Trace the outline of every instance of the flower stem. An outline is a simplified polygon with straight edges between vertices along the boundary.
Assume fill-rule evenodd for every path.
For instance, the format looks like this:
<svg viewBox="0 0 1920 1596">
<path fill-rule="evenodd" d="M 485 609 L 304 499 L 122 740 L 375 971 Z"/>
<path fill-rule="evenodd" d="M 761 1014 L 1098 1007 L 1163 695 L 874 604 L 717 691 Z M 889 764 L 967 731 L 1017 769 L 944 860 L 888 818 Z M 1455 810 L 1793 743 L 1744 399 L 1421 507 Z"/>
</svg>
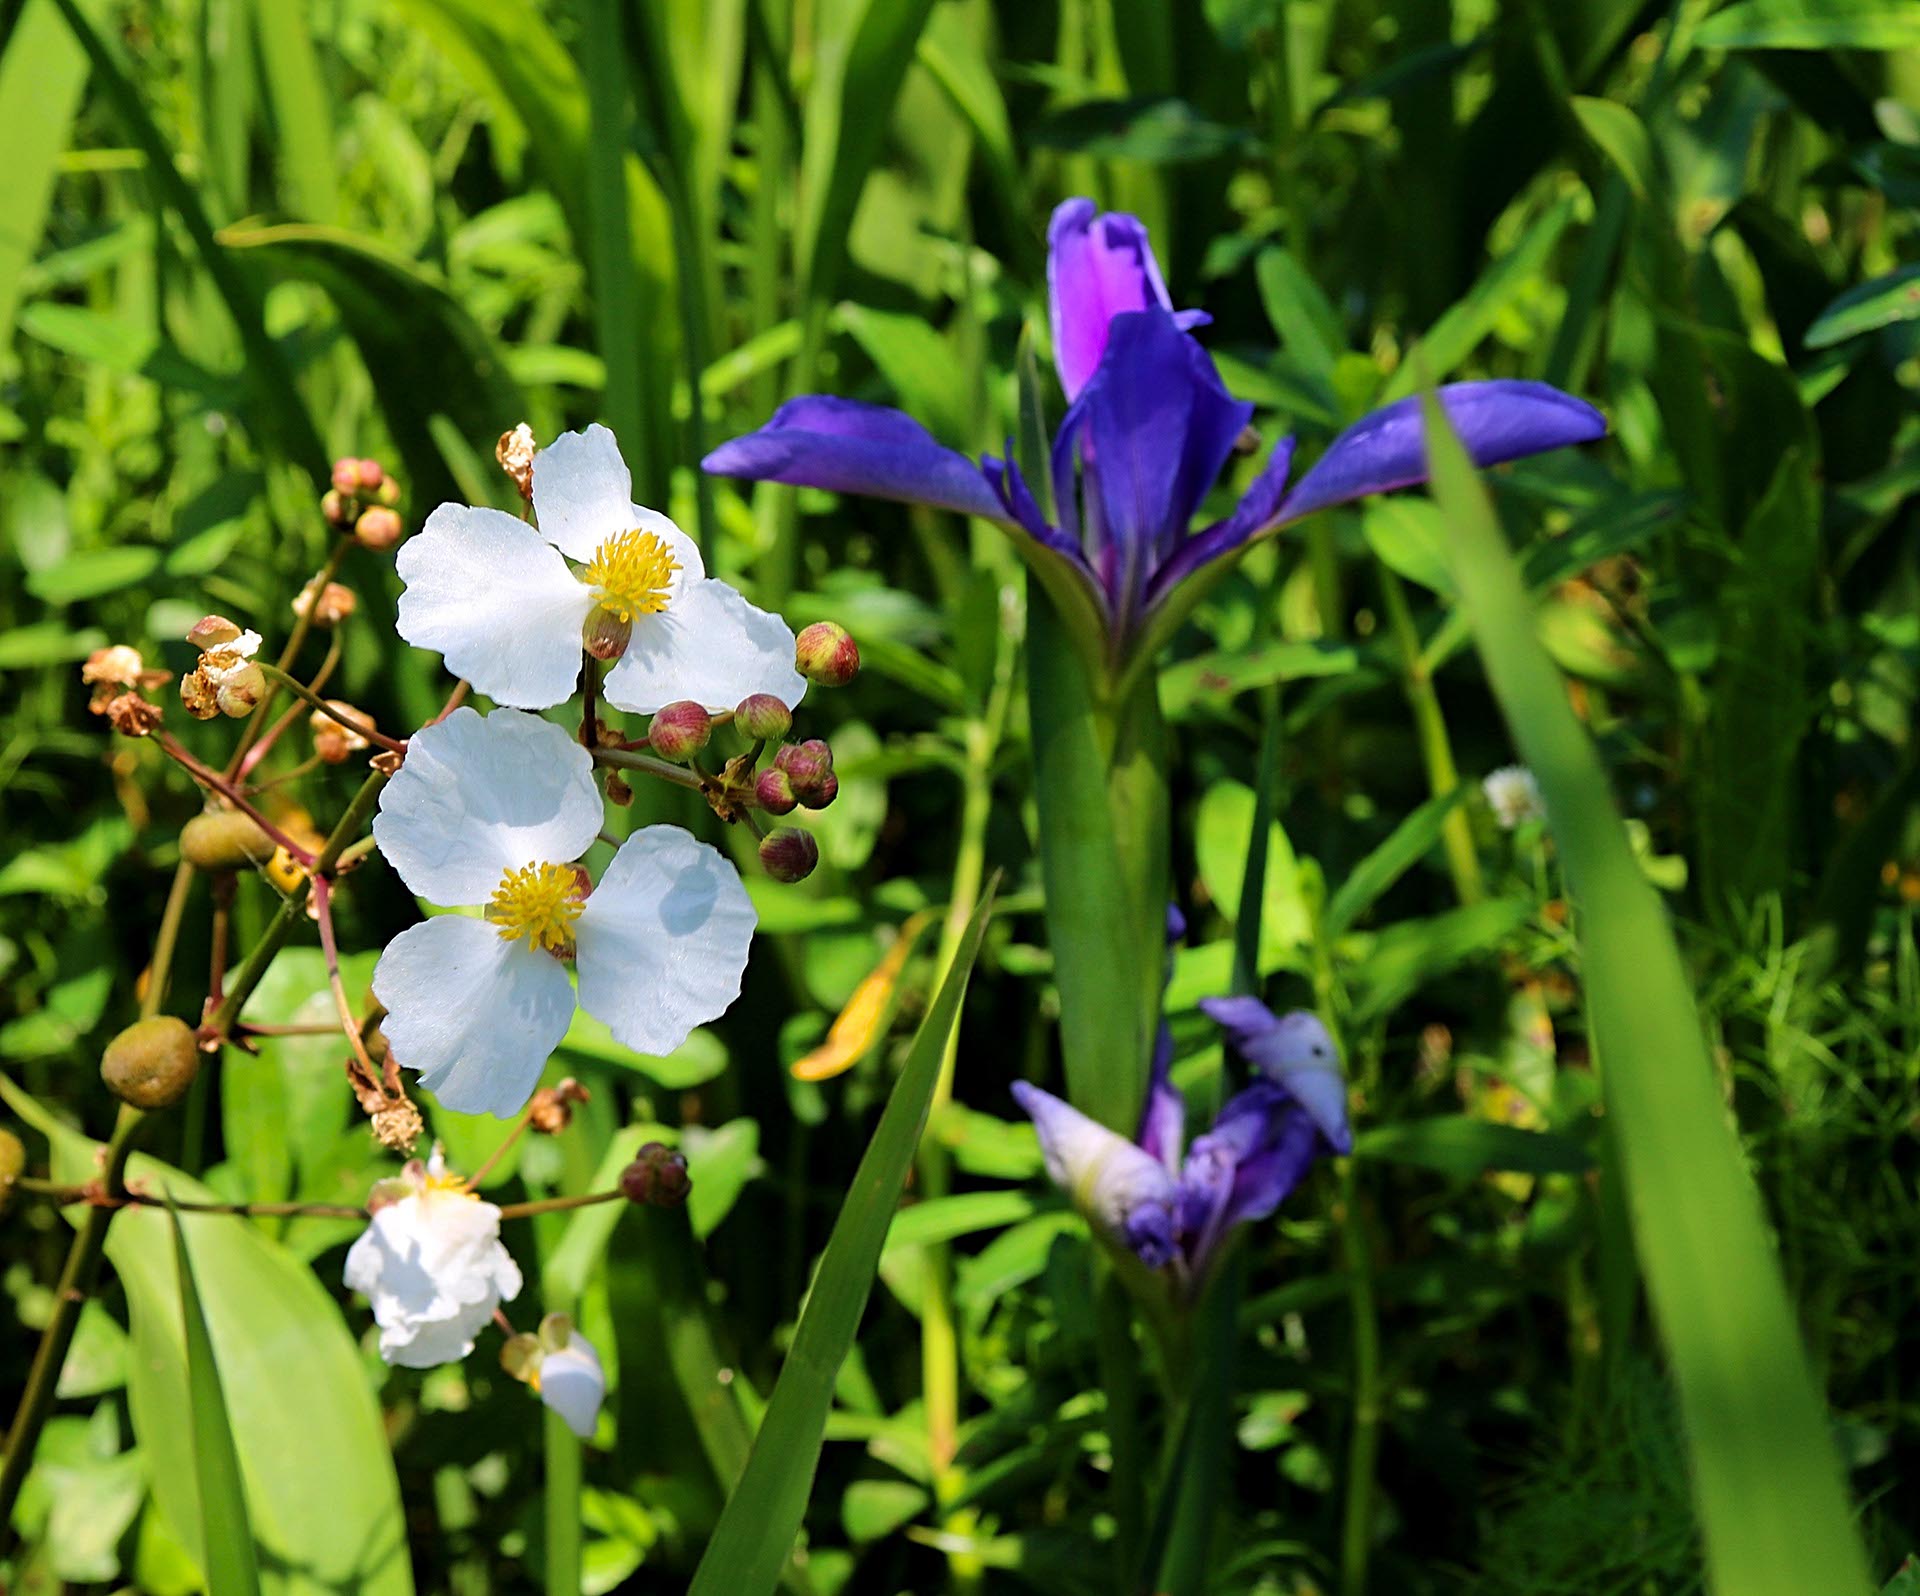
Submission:
<svg viewBox="0 0 1920 1596">
<path fill-rule="evenodd" d="M 262 675 L 277 677 L 299 697 L 321 708 L 326 708 L 318 694 L 339 664 L 343 651 L 337 631 L 330 639 L 327 651 L 320 666 L 309 683 L 301 684 L 298 679 L 274 666 L 261 664 Z M 242 760 L 240 774 L 246 777 L 265 759 L 280 739 L 299 717 L 302 708 L 297 704 L 289 707 Z"/>
<path fill-rule="evenodd" d="M 201 763 L 169 734 L 163 731 L 155 734 L 154 741 L 197 782 L 224 799 L 255 822 L 266 836 L 304 867 L 311 868 L 314 856 L 280 829 L 242 795 L 232 780 Z"/>
<path fill-rule="evenodd" d="M 393 738 L 348 719 L 311 688 L 288 673 L 270 665 L 264 665 L 260 668 L 270 680 L 284 686 L 316 711 L 389 752 L 404 754 L 407 746 L 406 741 Z"/>
<path fill-rule="evenodd" d="M 1373 1513 L 1373 1495 L 1382 1399 L 1378 1321 L 1373 1287 L 1371 1247 L 1363 1212 L 1357 1160 L 1348 1158 L 1342 1172 L 1343 1241 L 1346 1256 L 1354 1360 L 1352 1429 L 1349 1443 L 1341 1554 L 1341 1590 L 1344 1596 L 1363 1596 L 1367 1588 Z"/>
<path fill-rule="evenodd" d="M 595 763 L 641 772 L 695 791 L 703 791 L 705 784 L 700 776 L 693 771 L 646 754 L 620 749 L 596 748 L 591 751 Z"/>
<path fill-rule="evenodd" d="M 468 1191 L 476 1190 L 483 1177 L 493 1169 L 524 1133 L 530 1124 L 532 1109 L 530 1103 L 528 1109 L 501 1141 L 476 1169 L 466 1177 L 464 1189 Z"/>
<path fill-rule="evenodd" d="M 349 534 L 337 539 L 325 562 L 302 590 L 308 601 L 297 608 L 295 623 L 275 667 L 261 666 L 268 675 L 267 687 L 247 724 L 226 768 L 226 776 L 232 780 L 244 771 L 251 747 L 264 731 L 276 691 L 276 672 L 282 675 L 290 670 L 313 625 L 314 601 L 336 574 L 353 540 Z"/>
</svg>

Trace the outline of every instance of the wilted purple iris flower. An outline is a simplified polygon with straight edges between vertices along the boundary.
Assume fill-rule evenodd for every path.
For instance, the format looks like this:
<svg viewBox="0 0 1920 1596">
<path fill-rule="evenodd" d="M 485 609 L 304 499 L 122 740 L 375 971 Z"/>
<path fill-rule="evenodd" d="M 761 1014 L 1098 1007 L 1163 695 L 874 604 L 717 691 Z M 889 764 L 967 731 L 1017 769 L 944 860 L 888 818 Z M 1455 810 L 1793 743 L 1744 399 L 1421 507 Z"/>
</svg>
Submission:
<svg viewBox="0 0 1920 1596">
<path fill-rule="evenodd" d="M 1155 1270 L 1167 1270 L 1184 1292 L 1198 1288 L 1231 1228 L 1272 1214 L 1323 1151 L 1350 1152 L 1344 1082 L 1331 1038 L 1317 1017 L 1302 1010 L 1276 1017 L 1254 998 L 1235 998 L 1202 1003 L 1262 1077 L 1227 1101 L 1212 1125 L 1183 1154 L 1185 1101 L 1168 1076 L 1172 1041 L 1163 1027 L 1139 1133 L 1130 1141 L 1028 1082 L 1015 1082 L 1012 1091 L 1037 1128 L 1049 1175 L 1096 1228 Z"/>
<path fill-rule="evenodd" d="M 1055 510 L 1049 521 L 1017 466 L 990 458 L 975 466 L 899 411 L 829 396 L 806 396 L 784 403 L 762 429 L 722 445 L 702 462 L 709 472 L 924 504 L 994 520 L 1015 533 L 1030 562 L 1051 562 L 1087 590 L 1103 619 L 1113 660 L 1185 579 L 1256 537 L 1330 506 L 1426 480 L 1423 424 L 1417 396 L 1390 405 L 1349 426 L 1299 482 L 1288 488 L 1294 440 L 1284 437 L 1232 513 L 1195 533 L 1189 525 L 1248 426 L 1254 406 L 1233 399 L 1189 328 L 1206 322 L 1203 312 L 1174 312 L 1142 223 L 1129 215 L 1097 214 L 1091 200 L 1073 199 L 1056 208 L 1049 231 L 1049 293 L 1055 360 L 1069 407 L 1053 442 L 1049 474 Z M 1501 380 L 1452 384 L 1439 389 L 1440 400 L 1473 459 L 1483 467 L 1602 436 L 1606 425 L 1594 407 L 1542 383 Z"/>
</svg>

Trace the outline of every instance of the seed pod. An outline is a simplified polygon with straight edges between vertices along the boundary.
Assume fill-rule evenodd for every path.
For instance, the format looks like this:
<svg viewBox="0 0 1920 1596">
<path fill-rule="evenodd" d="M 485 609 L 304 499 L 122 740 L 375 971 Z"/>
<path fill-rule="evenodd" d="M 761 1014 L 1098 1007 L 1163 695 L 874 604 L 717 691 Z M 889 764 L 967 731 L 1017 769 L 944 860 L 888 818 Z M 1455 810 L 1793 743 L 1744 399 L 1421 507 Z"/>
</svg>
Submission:
<svg viewBox="0 0 1920 1596">
<path fill-rule="evenodd" d="M 4 1213 L 10 1205 L 15 1181 L 24 1170 L 26 1161 L 25 1149 L 18 1136 L 9 1130 L 0 1129 L 0 1213 Z"/>
<path fill-rule="evenodd" d="M 250 816 L 234 810 L 212 810 L 193 816 L 182 829 L 179 843 L 182 857 L 196 868 L 208 872 L 223 873 L 262 863 L 271 858 L 275 846 Z"/>
<path fill-rule="evenodd" d="M 134 1022 L 115 1037 L 104 1052 L 100 1065 L 102 1079 L 118 1098 L 136 1108 L 147 1110 L 169 1107 L 183 1097 L 200 1069 L 201 1055 L 192 1030 L 175 1016 L 159 1016 Z"/>
</svg>

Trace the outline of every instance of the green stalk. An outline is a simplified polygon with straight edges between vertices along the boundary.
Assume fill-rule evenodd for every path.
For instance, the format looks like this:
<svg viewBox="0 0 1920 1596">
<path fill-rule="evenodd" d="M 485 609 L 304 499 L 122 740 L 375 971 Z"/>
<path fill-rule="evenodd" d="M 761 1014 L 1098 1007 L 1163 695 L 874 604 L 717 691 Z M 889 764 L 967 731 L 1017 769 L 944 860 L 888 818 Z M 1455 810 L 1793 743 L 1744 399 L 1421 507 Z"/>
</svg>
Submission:
<svg viewBox="0 0 1920 1596">
<path fill-rule="evenodd" d="M 1358 1160 L 1347 1158 L 1342 1166 L 1342 1233 L 1349 1288 L 1353 1365 L 1352 1427 L 1349 1440 L 1341 1549 L 1341 1589 L 1344 1596 L 1364 1596 L 1368 1582 L 1375 1478 L 1382 1404 L 1382 1387 L 1378 1320 L 1372 1273 L 1372 1252 L 1364 1212 Z"/>
<path fill-rule="evenodd" d="M 1432 674 L 1399 577 L 1383 564 L 1376 562 L 1387 619 L 1405 669 L 1404 689 L 1411 710 L 1432 797 L 1438 798 L 1453 793 L 1460 784 L 1444 716 L 1432 680 Z M 1457 898 L 1463 905 L 1478 902 L 1484 895 L 1484 884 L 1468 818 L 1464 810 L 1456 806 L 1444 818 L 1441 829 L 1442 844 Z"/>
<path fill-rule="evenodd" d="M 556 1412 L 544 1410 L 545 1477 L 544 1482 L 545 1588 L 549 1596 L 577 1596 L 581 1590 L 582 1560 L 581 1500 L 583 1469 L 582 1444 Z"/>
</svg>

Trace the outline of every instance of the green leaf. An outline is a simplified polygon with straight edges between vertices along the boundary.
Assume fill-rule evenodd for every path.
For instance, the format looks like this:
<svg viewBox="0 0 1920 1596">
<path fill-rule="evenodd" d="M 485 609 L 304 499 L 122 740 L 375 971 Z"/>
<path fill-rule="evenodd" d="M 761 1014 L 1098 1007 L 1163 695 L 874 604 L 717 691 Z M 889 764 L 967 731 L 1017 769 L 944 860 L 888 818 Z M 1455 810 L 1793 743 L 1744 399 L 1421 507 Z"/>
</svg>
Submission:
<svg viewBox="0 0 1920 1596">
<path fill-rule="evenodd" d="M 276 137 L 271 140 L 288 209 L 306 221 L 331 222 L 338 218 L 340 205 L 328 91 L 313 40 L 307 7 L 274 5 L 273 0 L 256 0 L 255 30 Z"/>
<path fill-rule="evenodd" d="M 1466 788 L 1458 788 L 1427 801 L 1409 815 L 1384 841 L 1353 868 L 1334 895 L 1325 912 L 1322 934 L 1329 939 L 1338 938 L 1412 866 L 1428 853 L 1438 841 L 1447 818 L 1464 796 Z"/>
<path fill-rule="evenodd" d="M 200 1535 L 210 1596 L 250 1596 L 260 1589 L 253 1534 L 223 1391 L 178 1212 L 169 1204 L 182 1317 L 197 1495 L 201 1513 Z"/>
<path fill-rule="evenodd" d="M 1410 1165 L 1467 1179 L 1492 1171 L 1511 1171 L 1535 1175 L 1584 1173 L 1592 1162 L 1584 1148 L 1570 1138 L 1555 1133 L 1526 1130 L 1465 1115 L 1443 1115 L 1375 1127 L 1357 1137 L 1354 1152 L 1359 1158 Z"/>
<path fill-rule="evenodd" d="M 993 906 L 990 886 L 961 939 L 947 975 L 912 1046 L 831 1234 L 744 1471 L 728 1500 L 690 1588 L 690 1596 L 760 1596 L 774 1588 L 805 1515 L 838 1373 L 856 1335 L 902 1188 L 923 1129 L 944 1054 L 958 1023 L 963 995 Z"/>
<path fill-rule="evenodd" d="M 161 551 L 151 547 L 132 545 L 89 550 L 76 553 L 26 577 L 27 590 L 48 604 L 65 604 L 98 597 L 129 587 L 151 574 L 161 564 Z"/>
<path fill-rule="evenodd" d="M 1702 23 L 1694 37 L 1694 45 L 1706 48 L 1776 50 L 1899 50 L 1920 46 L 1920 11 L 1905 0 L 1747 0 L 1727 7 Z"/>
<path fill-rule="evenodd" d="M 1256 261 L 1256 277 L 1266 315 L 1284 346 L 1314 375 L 1327 380 L 1348 343 L 1337 312 L 1317 283 L 1290 252 L 1276 245 L 1263 249 Z"/>
<path fill-rule="evenodd" d="M 29 0 L 17 14 L 0 55 L 0 140 L 7 154 L 0 168 L 0 262 L 0 346 L 10 345 L 23 280 L 43 234 L 61 155 L 66 148 L 87 76 L 87 60 L 50 0 Z"/>
<path fill-rule="evenodd" d="M 984 1230 L 997 1230 L 1032 1217 L 1042 1207 L 1031 1194 L 1020 1190 L 969 1193 L 930 1199 L 899 1210 L 894 1216 L 886 1238 L 885 1250 L 890 1253 L 897 1249 L 943 1243 Z"/>
<path fill-rule="evenodd" d="M 1811 349 L 1824 348 L 1892 324 L 1920 319 L 1920 265 L 1912 265 L 1862 284 L 1839 296 L 1821 312 L 1804 335 L 1804 344 Z"/>
<path fill-rule="evenodd" d="M 1712 1586 L 1742 1596 L 1864 1596 L 1871 1588 L 1817 1389 L 1810 1376 L 1781 1272 L 1710 1061 L 1672 928 L 1633 855 L 1602 765 L 1535 633 L 1535 615 L 1484 488 L 1431 393 L 1424 400 L 1434 494 L 1452 527 L 1456 581 L 1492 686 L 1522 758 L 1539 782 L 1576 911 L 1596 1062 L 1632 1215 L 1635 1243 L 1678 1389 Z"/>
<path fill-rule="evenodd" d="M 1251 788 L 1237 782 L 1217 782 L 1203 795 L 1194 823 L 1194 846 L 1200 874 L 1209 895 L 1224 917 L 1237 922 L 1241 915 L 1243 876 L 1253 837 L 1257 796 Z M 1265 956 L 1301 945 L 1311 934 L 1311 913 L 1301 888 L 1298 858 L 1277 819 L 1269 825 L 1260 916 L 1262 925 L 1261 944 Z"/>
</svg>

